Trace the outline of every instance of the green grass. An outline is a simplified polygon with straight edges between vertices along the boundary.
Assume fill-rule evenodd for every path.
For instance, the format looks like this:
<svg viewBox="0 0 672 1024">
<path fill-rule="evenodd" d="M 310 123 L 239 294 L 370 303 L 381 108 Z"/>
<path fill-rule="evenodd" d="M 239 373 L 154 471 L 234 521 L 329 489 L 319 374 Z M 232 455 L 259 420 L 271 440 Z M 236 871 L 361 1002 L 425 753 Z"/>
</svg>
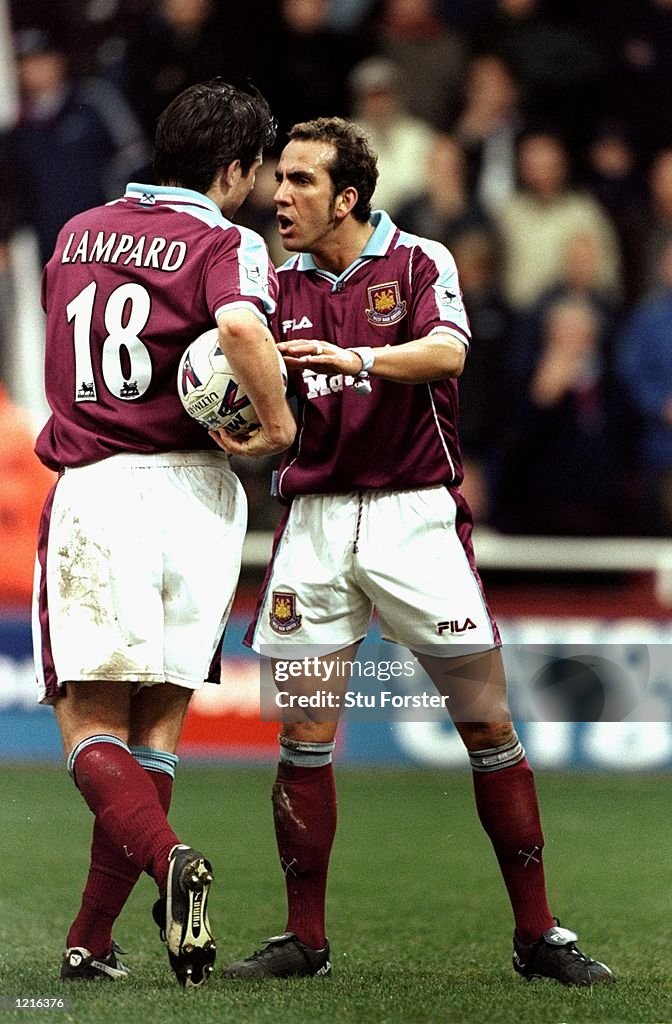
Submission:
<svg viewBox="0 0 672 1024">
<path fill-rule="evenodd" d="M 334 966 L 333 978 L 266 983 L 226 982 L 215 974 L 204 991 L 183 992 L 174 981 L 148 911 L 154 898 L 153 882 L 143 877 L 117 924 L 115 938 L 127 951 L 132 978 L 117 984 L 67 985 L 55 980 L 65 934 L 76 909 L 87 866 L 90 814 L 61 769 L 3 767 L 0 773 L 0 864 L 0 995 L 64 997 L 70 1002 L 67 1010 L 0 1012 L 0 1020 L 110 1024 L 278 1024 L 285 1021 L 300 1024 L 580 1024 L 651 1024 L 672 1021 L 669 777 L 538 774 L 547 842 L 545 863 L 552 906 L 566 924 L 578 930 L 585 949 L 610 963 L 620 976 L 616 987 L 572 991 L 550 983 L 526 984 L 510 970 L 511 915 L 494 857 L 474 815 L 469 773 L 340 770 L 339 781 L 340 822 L 330 882 L 329 927 Z M 217 873 L 210 906 L 221 963 L 250 951 L 266 936 L 284 930 L 284 892 L 271 828 L 269 791 L 273 769 L 195 768 L 180 768 L 171 818 L 180 835 L 209 852 Z"/>
</svg>

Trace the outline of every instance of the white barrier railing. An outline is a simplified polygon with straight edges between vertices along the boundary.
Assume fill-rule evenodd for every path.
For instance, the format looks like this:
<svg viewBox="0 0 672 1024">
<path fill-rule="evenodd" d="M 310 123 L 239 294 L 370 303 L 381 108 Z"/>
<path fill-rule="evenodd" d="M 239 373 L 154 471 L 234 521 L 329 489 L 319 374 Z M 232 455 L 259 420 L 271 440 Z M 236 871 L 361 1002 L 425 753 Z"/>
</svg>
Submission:
<svg viewBox="0 0 672 1024">
<path fill-rule="evenodd" d="M 474 546 L 478 564 L 481 569 L 587 572 L 649 572 L 654 575 L 656 597 L 663 604 L 672 606 L 672 541 L 665 538 L 624 538 L 540 537 L 504 535 L 483 527 L 474 529 Z M 243 552 L 243 565 L 252 568 L 263 568 L 271 557 L 272 533 L 253 531 L 247 534 Z"/>
</svg>

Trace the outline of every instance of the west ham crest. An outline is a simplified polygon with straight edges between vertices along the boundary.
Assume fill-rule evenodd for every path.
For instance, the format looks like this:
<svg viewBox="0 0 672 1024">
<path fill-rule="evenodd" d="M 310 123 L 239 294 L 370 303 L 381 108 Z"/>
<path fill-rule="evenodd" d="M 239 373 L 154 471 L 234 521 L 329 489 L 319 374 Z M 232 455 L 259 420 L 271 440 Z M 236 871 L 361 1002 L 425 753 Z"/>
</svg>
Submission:
<svg viewBox="0 0 672 1024">
<path fill-rule="evenodd" d="M 286 634 L 291 633 L 299 629 L 302 621 L 302 616 L 296 612 L 296 595 L 288 592 L 273 591 L 269 619 L 271 628 L 277 633 Z"/>
<path fill-rule="evenodd" d="M 366 310 L 366 316 L 371 324 L 382 326 L 391 325 L 401 320 L 406 314 L 406 301 L 401 299 L 399 284 L 395 281 L 373 286 L 367 288 L 369 306 Z"/>
</svg>

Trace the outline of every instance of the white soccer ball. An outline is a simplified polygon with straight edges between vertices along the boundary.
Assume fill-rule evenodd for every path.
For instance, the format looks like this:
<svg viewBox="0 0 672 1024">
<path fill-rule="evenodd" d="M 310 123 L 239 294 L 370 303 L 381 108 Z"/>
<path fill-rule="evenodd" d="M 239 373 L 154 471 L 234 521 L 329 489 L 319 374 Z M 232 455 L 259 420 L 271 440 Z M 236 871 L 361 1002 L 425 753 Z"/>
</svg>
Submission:
<svg viewBox="0 0 672 1024">
<path fill-rule="evenodd" d="M 179 397 L 186 412 L 194 419 L 208 429 L 223 429 L 232 434 L 243 435 L 260 426 L 257 415 L 245 390 L 235 375 L 226 357 L 218 345 L 219 332 L 216 327 L 203 333 L 190 343 L 180 360 L 177 383 Z M 287 384 L 286 368 L 280 352 L 276 350 L 285 388 Z"/>
</svg>

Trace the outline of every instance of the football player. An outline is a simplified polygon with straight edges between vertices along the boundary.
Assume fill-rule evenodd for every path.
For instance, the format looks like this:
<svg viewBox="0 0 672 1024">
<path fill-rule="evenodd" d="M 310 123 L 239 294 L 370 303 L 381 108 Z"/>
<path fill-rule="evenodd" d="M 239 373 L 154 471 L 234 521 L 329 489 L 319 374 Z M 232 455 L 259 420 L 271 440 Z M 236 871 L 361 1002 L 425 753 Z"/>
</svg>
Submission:
<svg viewBox="0 0 672 1024">
<path fill-rule="evenodd" d="M 285 449 L 295 432 L 268 323 L 276 308 L 276 279 L 261 237 L 229 220 L 252 190 L 264 147 L 272 141 L 276 127 L 264 97 L 215 80 L 189 88 L 174 100 L 159 119 L 155 143 L 156 185 L 132 183 L 119 200 L 76 216 L 63 227 L 43 277 L 43 303 L 46 313 L 46 390 L 52 413 L 35 446 L 41 460 L 60 475 L 42 514 L 34 599 L 34 646 L 41 701 L 54 706 L 70 774 L 95 817 L 90 868 L 79 911 L 69 930 L 61 971 L 62 979 L 123 978 L 127 972 L 112 937 L 113 925 L 141 871 L 149 873 L 159 889 L 154 912 L 177 980 L 186 987 L 201 985 L 211 973 L 216 951 L 206 909 L 212 869 L 204 855 L 181 841 L 167 821 L 181 727 L 193 691 L 218 672 L 220 644 L 238 576 L 246 521 L 245 494 L 226 457 L 183 409 L 177 393 L 177 367 L 183 351 L 194 337 L 217 324 L 220 345 L 251 398 L 262 424 L 248 441 L 248 454 L 260 456 Z M 217 552 L 217 572 L 208 571 Z"/>
<path fill-rule="evenodd" d="M 296 692 L 305 694 L 330 678 L 332 691 L 342 699 L 353 659 L 376 608 L 384 639 L 410 647 L 446 702 L 472 767 L 477 813 L 492 843 L 511 902 L 515 922 L 513 966 L 524 978 L 549 977 L 571 986 L 613 982 L 612 970 L 581 952 L 573 932 L 559 925 L 547 903 L 542 856 L 544 842 L 533 775 L 510 717 L 497 627 L 486 602 L 472 550 L 470 511 L 460 489 L 462 474 L 458 433 L 457 383 L 472 339 L 454 261 L 443 245 L 400 231 L 385 212 L 370 210 L 377 176 L 376 157 L 356 124 L 327 117 L 293 126 L 277 169 L 277 224 L 285 249 L 294 254 L 280 270 L 279 320 L 286 334 L 281 346 L 298 395 L 298 434 L 280 467 L 277 493 L 288 506 L 248 640 L 255 650 L 281 659 L 321 651 L 321 670 L 293 679 Z M 329 974 L 330 954 L 325 928 L 325 894 L 329 858 L 336 827 L 336 799 L 332 760 L 337 724 L 327 714 L 284 721 L 280 737 L 280 760 L 273 792 L 275 831 L 286 884 L 289 914 L 285 932 L 225 970 L 226 976 L 254 978 Z M 223 438 L 221 444 L 228 452 L 244 454 L 249 442 Z"/>
</svg>

